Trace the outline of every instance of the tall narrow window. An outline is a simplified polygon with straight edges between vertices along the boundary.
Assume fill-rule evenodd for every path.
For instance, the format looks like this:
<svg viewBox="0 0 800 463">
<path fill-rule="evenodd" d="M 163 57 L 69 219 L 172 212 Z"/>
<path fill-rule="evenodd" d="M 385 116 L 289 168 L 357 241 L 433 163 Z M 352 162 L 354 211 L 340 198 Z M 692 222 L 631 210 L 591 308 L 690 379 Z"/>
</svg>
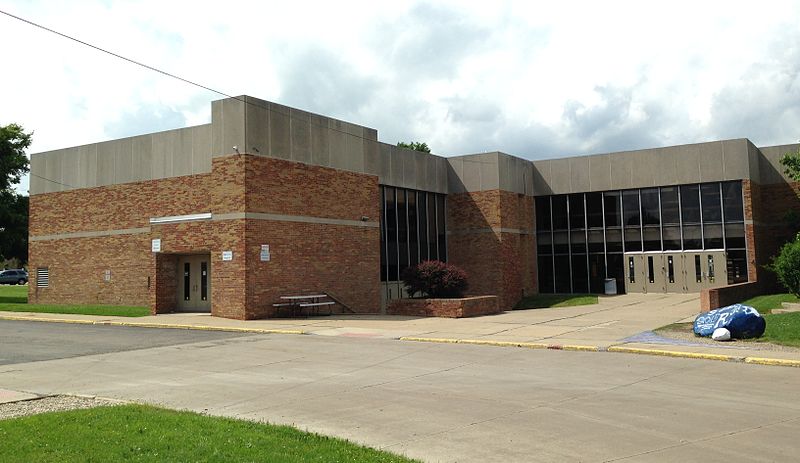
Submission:
<svg viewBox="0 0 800 463">
<path fill-rule="evenodd" d="M 702 279 L 701 258 L 699 254 L 694 256 L 696 281 L 698 283 L 702 283 Z"/>
<path fill-rule="evenodd" d="M 674 275 L 673 256 L 669 255 L 671 256 L 668 256 L 668 275 L 669 283 L 673 283 L 675 282 Z"/>
<path fill-rule="evenodd" d="M 417 202 L 417 191 L 408 191 L 407 196 L 408 222 L 409 228 L 408 232 L 409 236 L 409 247 L 410 261 L 409 266 L 414 266 L 419 263 L 419 234 Z"/>
<path fill-rule="evenodd" d="M 631 283 L 635 283 L 635 268 L 634 257 L 630 256 L 628 258 L 629 281 Z"/>
<path fill-rule="evenodd" d="M 201 300 L 206 302 L 208 295 L 208 263 L 204 261 L 201 264 Z"/>
<path fill-rule="evenodd" d="M 648 264 L 648 279 L 650 283 L 654 283 L 654 269 L 653 256 L 647 256 Z"/>
<path fill-rule="evenodd" d="M 437 207 L 437 226 L 438 238 L 439 260 L 447 262 L 446 235 L 446 199 L 445 195 L 436 195 Z"/>
<path fill-rule="evenodd" d="M 420 257 L 421 261 L 430 260 L 428 241 L 428 223 L 427 219 L 428 213 L 428 209 L 427 205 L 428 195 L 426 192 L 418 192 L 417 204 L 419 213 L 419 237 L 420 241 L 419 243 Z"/>
<path fill-rule="evenodd" d="M 184 265 L 184 300 L 186 301 L 190 300 L 191 281 L 191 277 L 190 262 L 185 262 Z"/>
<path fill-rule="evenodd" d="M 708 265 L 708 275 L 709 283 L 714 283 L 715 276 L 714 263 L 714 256 L 709 254 L 707 257 Z"/>
</svg>

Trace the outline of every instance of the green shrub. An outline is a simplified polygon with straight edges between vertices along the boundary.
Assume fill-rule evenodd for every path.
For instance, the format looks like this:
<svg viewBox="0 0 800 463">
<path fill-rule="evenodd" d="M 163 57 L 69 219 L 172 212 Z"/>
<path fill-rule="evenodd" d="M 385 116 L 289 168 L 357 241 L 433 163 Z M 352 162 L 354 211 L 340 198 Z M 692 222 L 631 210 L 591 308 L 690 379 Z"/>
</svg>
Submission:
<svg viewBox="0 0 800 463">
<path fill-rule="evenodd" d="M 772 263 L 767 268 L 775 272 L 779 280 L 789 292 L 800 298 L 800 233 L 794 240 L 782 246 L 777 256 L 773 257 Z"/>
<path fill-rule="evenodd" d="M 453 298 L 462 297 L 468 286 L 466 272 L 455 266 L 440 261 L 429 260 L 403 270 L 402 279 L 409 293 L 414 294 L 419 293 L 432 298 Z"/>
</svg>

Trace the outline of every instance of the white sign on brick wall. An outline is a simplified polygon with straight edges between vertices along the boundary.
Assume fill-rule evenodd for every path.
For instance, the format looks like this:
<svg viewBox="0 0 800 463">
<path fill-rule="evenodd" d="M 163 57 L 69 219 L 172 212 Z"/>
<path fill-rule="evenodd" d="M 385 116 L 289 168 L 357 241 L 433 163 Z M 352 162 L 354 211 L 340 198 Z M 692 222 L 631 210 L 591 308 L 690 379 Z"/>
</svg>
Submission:
<svg viewBox="0 0 800 463">
<path fill-rule="evenodd" d="M 151 249 L 153 253 L 162 251 L 161 250 L 161 239 L 152 239 L 151 245 Z"/>
<path fill-rule="evenodd" d="M 222 254 L 222 260 L 225 261 L 232 261 L 233 259 L 233 252 L 231 251 L 223 251 Z"/>
<path fill-rule="evenodd" d="M 270 261 L 270 252 L 269 245 L 261 245 L 260 258 L 261 261 Z"/>
</svg>

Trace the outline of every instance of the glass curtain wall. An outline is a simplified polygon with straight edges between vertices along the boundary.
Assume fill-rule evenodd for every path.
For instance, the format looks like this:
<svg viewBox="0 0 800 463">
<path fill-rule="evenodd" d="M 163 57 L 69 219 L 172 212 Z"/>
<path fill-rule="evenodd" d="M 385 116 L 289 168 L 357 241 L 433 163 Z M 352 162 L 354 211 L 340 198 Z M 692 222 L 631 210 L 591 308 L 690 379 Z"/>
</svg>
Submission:
<svg viewBox="0 0 800 463">
<path fill-rule="evenodd" d="M 446 195 L 442 194 L 385 186 L 381 186 L 381 194 L 382 202 L 380 224 L 381 230 L 381 281 L 399 281 L 402 270 L 425 260 L 436 260 L 447 261 L 446 242 Z"/>
<path fill-rule="evenodd" d="M 731 181 L 614 191 L 581 193 L 537 197 L 535 207 L 537 230 L 537 248 L 539 287 L 541 293 L 562 293 L 603 292 L 605 278 L 615 278 L 619 289 L 624 288 L 624 252 L 657 252 L 725 250 L 727 254 L 728 284 L 747 282 L 747 269 L 743 202 L 741 181 Z"/>
</svg>

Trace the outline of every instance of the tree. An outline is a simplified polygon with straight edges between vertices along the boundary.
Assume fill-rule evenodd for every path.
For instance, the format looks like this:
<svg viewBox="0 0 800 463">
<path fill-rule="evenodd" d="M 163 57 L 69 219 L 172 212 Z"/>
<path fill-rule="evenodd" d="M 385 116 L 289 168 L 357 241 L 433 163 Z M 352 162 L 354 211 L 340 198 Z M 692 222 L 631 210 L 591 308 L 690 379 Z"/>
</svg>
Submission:
<svg viewBox="0 0 800 463">
<path fill-rule="evenodd" d="M 430 154 L 431 150 L 426 143 L 422 142 L 408 142 L 410 143 L 402 142 L 398 142 L 396 146 L 403 149 L 407 149 L 422 152 Z"/>
<path fill-rule="evenodd" d="M 772 263 L 766 267 L 775 272 L 779 280 L 787 290 L 796 296 L 800 297 L 800 233 L 795 240 L 785 244 L 780 250 L 777 256 L 773 257 Z"/>
<path fill-rule="evenodd" d="M 28 214 L 29 198 L 14 191 L 13 186 L 19 183 L 22 176 L 29 171 L 29 163 L 24 151 L 30 146 L 32 139 L 32 133 L 26 133 L 20 125 L 13 123 L 0 128 L 0 261 L 13 260 L 17 262 L 14 267 L 27 261 L 28 235 Z"/>
<path fill-rule="evenodd" d="M 800 147 L 796 152 L 785 153 L 779 160 L 780 164 L 784 166 L 785 170 L 784 171 L 785 174 L 795 181 L 800 181 Z"/>
</svg>

